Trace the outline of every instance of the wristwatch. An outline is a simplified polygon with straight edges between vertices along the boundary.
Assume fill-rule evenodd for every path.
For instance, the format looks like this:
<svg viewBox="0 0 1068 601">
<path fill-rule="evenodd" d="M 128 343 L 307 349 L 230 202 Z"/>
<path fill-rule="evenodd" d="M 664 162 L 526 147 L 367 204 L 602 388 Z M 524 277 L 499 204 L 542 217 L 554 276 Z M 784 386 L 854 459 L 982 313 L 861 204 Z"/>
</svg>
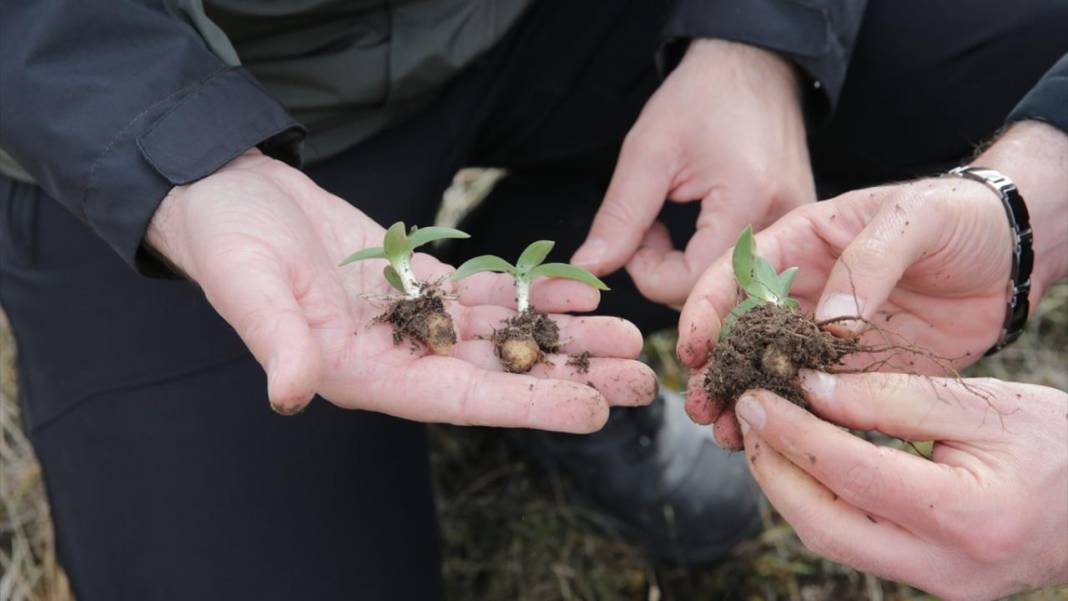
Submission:
<svg viewBox="0 0 1068 601">
<path fill-rule="evenodd" d="M 962 166 L 948 171 L 946 175 L 967 178 L 984 184 L 998 195 L 1004 207 L 1014 239 L 1014 245 L 1009 285 L 1011 291 L 1005 319 L 999 339 L 985 354 L 994 354 L 1021 336 L 1029 314 L 1029 294 L 1031 285 L 1030 280 L 1034 260 L 1033 241 L 1033 234 L 1026 205 L 1016 186 L 1012 180 L 994 169 L 972 166 Z"/>
</svg>

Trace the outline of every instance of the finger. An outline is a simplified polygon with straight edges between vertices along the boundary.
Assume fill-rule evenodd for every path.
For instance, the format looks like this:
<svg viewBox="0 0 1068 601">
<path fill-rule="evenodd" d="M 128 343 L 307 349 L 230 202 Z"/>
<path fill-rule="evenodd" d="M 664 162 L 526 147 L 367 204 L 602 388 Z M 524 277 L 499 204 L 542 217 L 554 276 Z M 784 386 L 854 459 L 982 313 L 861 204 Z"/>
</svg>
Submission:
<svg viewBox="0 0 1068 601">
<path fill-rule="evenodd" d="M 631 134 L 623 144 L 618 161 L 604 199 L 595 216 L 587 238 L 570 260 L 575 264 L 584 267 L 598 275 L 610 273 L 622 267 L 638 248 L 644 235 L 656 218 L 664 203 L 673 177 L 671 157 L 661 146 L 642 137 Z"/>
<path fill-rule="evenodd" d="M 230 261 L 216 270 L 206 270 L 200 281 L 211 304 L 236 331 L 267 373 L 269 403 L 277 412 L 288 415 L 299 412 L 312 398 L 319 384 L 321 375 L 320 353 L 305 315 L 277 261 L 272 256 L 260 261 L 251 257 L 247 260 Z"/>
<path fill-rule="evenodd" d="M 339 388 L 354 396 L 353 405 L 415 421 L 468 425 L 525 428 L 574 433 L 588 433 L 601 429 L 608 417 L 608 403 L 600 392 L 584 384 L 557 379 L 545 379 L 532 376 L 485 370 L 459 358 L 430 355 L 397 369 L 381 364 L 371 365 L 358 381 L 362 383 L 362 388 L 339 382 Z"/>
<path fill-rule="evenodd" d="M 655 398 L 657 390 L 657 377 L 650 367 L 638 361 L 622 359 L 590 357 L 586 369 L 574 365 L 566 355 L 549 354 L 528 373 L 536 378 L 565 380 L 585 384 L 600 392 L 611 406 L 629 406 L 646 405 Z M 459 343 L 453 348 L 453 356 L 490 371 L 503 371 L 503 367 L 495 353 L 492 342 L 472 340 Z"/>
<path fill-rule="evenodd" d="M 751 471 L 770 502 L 792 527 L 807 548 L 819 555 L 884 578 L 900 579 L 903 575 L 929 573 L 930 551 L 922 541 L 888 521 L 873 516 L 848 504 L 779 453 L 760 436 L 751 432 L 746 435 L 745 446 Z"/>
<path fill-rule="evenodd" d="M 774 449 L 851 505 L 870 514 L 888 519 L 912 532 L 939 533 L 957 523 L 971 523 L 959 520 L 962 509 L 968 507 L 967 493 L 973 490 L 974 478 L 968 472 L 887 447 L 876 446 L 812 415 L 798 406 L 767 391 L 754 391 L 743 396 L 734 409 L 746 426 Z"/>
<path fill-rule="evenodd" d="M 722 326 L 722 320 L 738 302 L 738 290 L 728 255 L 725 255 L 712 264 L 698 280 L 682 309 L 679 320 L 679 337 L 676 350 L 678 356 L 682 362 L 692 368 L 699 367 L 707 361 Z"/>
<path fill-rule="evenodd" d="M 741 450 L 744 444 L 743 437 L 740 427 L 733 408 L 728 408 L 720 412 L 713 425 L 713 432 L 715 440 L 720 447 L 727 450 Z"/>
<path fill-rule="evenodd" d="M 737 235 L 752 219 L 746 204 L 729 206 L 706 199 L 702 204 L 702 209 L 697 221 L 697 228 L 683 253 L 671 247 L 666 228 L 654 226 L 647 235 L 643 246 L 627 264 L 628 272 L 643 295 L 653 301 L 672 306 L 682 306 L 700 276 L 709 265 L 723 254 Z M 668 247 L 664 248 L 663 239 L 668 241 Z"/>
<path fill-rule="evenodd" d="M 551 278 L 543 278 L 535 281 L 531 288 L 531 305 L 539 311 L 547 313 L 586 312 L 595 310 L 600 300 L 599 291 L 585 284 L 571 280 Z M 468 306 L 483 305 L 498 305 L 514 309 L 517 303 L 514 278 L 508 274 L 480 273 L 463 280 L 457 284 L 460 303 Z"/>
<path fill-rule="evenodd" d="M 898 283 L 905 271 L 923 255 L 934 250 L 945 227 L 939 220 L 927 218 L 916 213 L 917 202 L 915 198 L 903 197 L 899 187 L 888 187 L 862 192 L 864 196 L 881 195 L 881 208 L 874 217 L 845 248 L 832 268 L 815 313 L 817 320 L 826 320 L 846 316 L 858 316 L 870 320 Z M 862 321 L 849 320 L 835 325 L 843 332 L 860 332 L 866 327 Z M 828 201 L 828 206 L 855 203 L 859 193 L 853 192 Z M 865 198 L 864 203 L 871 204 L 870 198 Z"/>
<path fill-rule="evenodd" d="M 906 440 L 973 441 L 1003 434 L 1004 422 L 1019 406 L 1008 402 L 1011 395 L 999 394 L 1000 384 L 993 380 L 940 378 L 900 373 L 830 374 L 802 369 L 800 376 L 806 399 L 821 417 L 845 427 L 861 430 L 874 430 Z"/>
<path fill-rule="evenodd" d="M 685 405 L 685 409 L 691 420 L 698 424 L 709 425 L 718 417 L 723 408 L 723 404 L 710 399 L 705 388 L 705 377 L 704 370 L 693 370 L 688 379 Z"/>
<path fill-rule="evenodd" d="M 642 350 L 642 335 L 634 324 L 620 318 L 603 316 L 584 316 L 550 315 L 547 317 L 559 327 L 560 352 L 573 353 L 587 352 L 599 357 L 637 358 Z M 489 339 L 495 331 L 505 327 L 506 321 L 517 314 L 512 310 L 493 304 L 467 308 L 458 324 L 460 338 L 464 340 L 480 338 Z"/>
</svg>

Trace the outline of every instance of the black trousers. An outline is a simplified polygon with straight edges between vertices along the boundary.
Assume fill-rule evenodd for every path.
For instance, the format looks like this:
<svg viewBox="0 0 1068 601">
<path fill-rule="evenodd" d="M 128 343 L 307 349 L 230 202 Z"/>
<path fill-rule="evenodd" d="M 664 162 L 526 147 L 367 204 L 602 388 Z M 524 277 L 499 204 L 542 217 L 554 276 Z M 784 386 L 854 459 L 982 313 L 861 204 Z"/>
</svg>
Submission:
<svg viewBox="0 0 1068 601">
<path fill-rule="evenodd" d="M 223 599 L 434 599 L 440 594 L 438 545 L 424 431 L 419 425 L 361 411 L 343 411 L 317 399 L 300 417 L 281 418 L 267 408 L 264 375 L 232 331 L 189 283 L 141 279 L 40 189 L 0 178 L 0 300 L 16 335 L 26 425 L 41 460 L 57 530 L 59 555 L 80 601 Z M 308 171 L 318 183 L 383 222 L 428 223 L 453 172 L 463 165 L 505 166 L 513 172 L 464 226 L 475 236 L 461 250 L 514 256 L 530 239 L 557 239 L 560 258 L 579 245 L 607 184 L 620 142 L 658 82 L 651 60 L 665 9 L 659 2 L 604 2 L 541 2 L 502 45 L 468 69 L 430 110 Z M 1001 125 L 1004 115 L 1066 48 L 1068 5 L 1058 2 L 1017 2 L 1009 12 L 994 0 L 970 3 L 968 12 L 952 1 L 872 2 L 836 118 L 810 140 L 822 193 L 924 174 L 960 160 Z M 616 275 L 602 311 L 629 317 L 647 329 L 673 326 L 674 313 L 641 300 L 623 275 Z M 692 229 L 693 207 L 670 205 L 664 217 L 682 243 Z"/>
</svg>

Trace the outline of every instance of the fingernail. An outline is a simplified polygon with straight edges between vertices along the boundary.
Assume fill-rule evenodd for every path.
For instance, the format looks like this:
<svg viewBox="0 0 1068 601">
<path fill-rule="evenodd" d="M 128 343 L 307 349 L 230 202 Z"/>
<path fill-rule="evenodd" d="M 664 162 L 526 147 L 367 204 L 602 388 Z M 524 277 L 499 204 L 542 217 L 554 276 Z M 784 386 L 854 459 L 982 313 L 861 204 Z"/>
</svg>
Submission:
<svg viewBox="0 0 1068 601">
<path fill-rule="evenodd" d="M 852 294 L 832 294 L 819 306 L 816 312 L 816 320 L 823 321 L 843 317 L 862 315 L 863 303 Z M 834 324 L 854 333 L 863 329 L 864 323 L 856 320 L 847 320 Z"/>
<path fill-rule="evenodd" d="M 604 255 L 607 247 L 606 243 L 602 240 L 598 239 L 590 239 L 579 248 L 572 258 L 572 263 L 582 266 L 589 266 L 594 265 L 600 261 Z"/>
<path fill-rule="evenodd" d="M 807 369 L 800 369 L 799 373 L 802 389 L 812 395 L 823 398 L 827 398 L 832 396 L 836 386 L 836 377 L 825 372 Z"/>
<path fill-rule="evenodd" d="M 830 296 L 820 305 L 816 313 L 816 318 L 820 320 L 831 319 L 844 316 L 856 316 L 860 314 L 862 310 L 862 305 L 860 301 L 852 295 L 838 293 Z"/>
<path fill-rule="evenodd" d="M 747 433 L 750 428 L 754 429 L 758 431 L 764 427 L 766 419 L 766 415 L 762 406 L 756 398 L 750 395 L 743 395 L 736 404 L 735 409 L 743 434 Z"/>
</svg>

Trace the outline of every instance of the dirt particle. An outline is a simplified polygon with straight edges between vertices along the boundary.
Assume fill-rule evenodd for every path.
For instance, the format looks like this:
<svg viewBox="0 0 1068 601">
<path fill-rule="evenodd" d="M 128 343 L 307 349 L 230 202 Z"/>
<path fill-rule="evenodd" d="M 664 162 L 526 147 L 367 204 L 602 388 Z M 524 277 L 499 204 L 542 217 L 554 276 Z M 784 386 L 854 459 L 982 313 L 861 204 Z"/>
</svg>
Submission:
<svg viewBox="0 0 1068 601">
<path fill-rule="evenodd" d="M 813 454 L 809 453 L 808 452 L 807 457 L 811 464 L 813 464 L 813 465 L 817 463 L 817 457 Z"/>
<path fill-rule="evenodd" d="M 865 517 L 870 521 L 875 524 L 878 524 L 877 520 L 876 520 L 869 514 L 865 514 Z"/>
<path fill-rule="evenodd" d="M 587 351 L 581 351 L 583 352 L 570 354 L 566 363 L 567 366 L 574 367 L 578 373 L 584 374 L 589 373 L 591 352 Z"/>
</svg>

